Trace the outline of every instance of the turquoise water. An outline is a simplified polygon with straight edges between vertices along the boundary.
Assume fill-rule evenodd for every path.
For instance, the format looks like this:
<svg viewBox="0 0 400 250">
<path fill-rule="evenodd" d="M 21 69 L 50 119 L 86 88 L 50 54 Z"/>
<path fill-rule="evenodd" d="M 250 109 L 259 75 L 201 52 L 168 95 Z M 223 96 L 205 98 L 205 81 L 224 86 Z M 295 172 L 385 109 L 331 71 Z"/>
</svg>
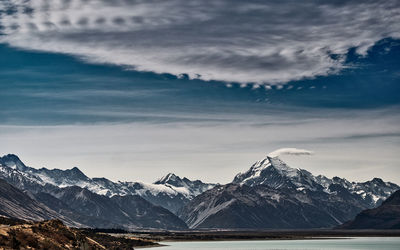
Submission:
<svg viewBox="0 0 400 250">
<path fill-rule="evenodd" d="M 251 250 L 266 250 L 270 249 L 279 250 L 314 250 L 318 249 L 363 250 L 379 249 L 380 250 L 400 250 L 400 237 L 358 237 L 360 238 L 338 239 L 310 240 L 279 240 L 257 241 L 214 241 L 192 242 L 161 242 L 161 244 L 169 245 L 156 249 L 175 250 Z"/>
</svg>

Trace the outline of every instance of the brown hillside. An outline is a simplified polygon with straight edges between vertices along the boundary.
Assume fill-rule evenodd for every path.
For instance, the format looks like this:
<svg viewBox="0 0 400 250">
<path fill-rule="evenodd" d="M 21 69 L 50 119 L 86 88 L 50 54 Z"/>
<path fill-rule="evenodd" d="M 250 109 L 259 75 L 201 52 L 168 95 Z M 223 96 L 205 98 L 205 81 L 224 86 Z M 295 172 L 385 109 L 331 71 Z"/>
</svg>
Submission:
<svg viewBox="0 0 400 250">
<path fill-rule="evenodd" d="M 152 242 L 138 239 L 132 239 L 115 237 L 108 235 L 93 233 L 88 233 L 87 231 L 78 229 L 70 228 L 66 226 L 59 220 L 50 220 L 36 223 L 28 223 L 13 225 L 0 225 L 0 249 L 131 249 L 135 246 L 152 245 L 157 244 Z"/>
</svg>

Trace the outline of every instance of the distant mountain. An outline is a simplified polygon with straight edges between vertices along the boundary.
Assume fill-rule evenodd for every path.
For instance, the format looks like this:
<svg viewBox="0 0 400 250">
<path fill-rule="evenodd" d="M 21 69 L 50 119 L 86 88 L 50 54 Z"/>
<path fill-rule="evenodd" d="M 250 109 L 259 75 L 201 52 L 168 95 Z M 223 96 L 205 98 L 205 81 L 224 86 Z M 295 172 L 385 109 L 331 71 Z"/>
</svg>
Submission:
<svg viewBox="0 0 400 250">
<path fill-rule="evenodd" d="M 106 196 L 96 194 L 86 189 L 75 186 L 58 189 L 50 194 L 56 198 L 67 204 L 72 209 L 83 215 L 105 220 L 121 226 L 126 229 L 150 228 L 163 229 L 186 229 L 186 224 L 167 209 L 154 205 L 139 196 L 125 195 L 127 196 L 120 196 L 116 195 L 110 198 Z"/>
<path fill-rule="evenodd" d="M 334 227 L 352 219 L 362 210 L 376 207 L 400 187 L 395 184 L 376 178 L 366 182 L 351 182 L 339 177 L 329 178 L 321 175 L 315 176 L 306 170 L 292 168 L 277 157 L 268 157 L 253 164 L 249 170 L 236 176 L 231 184 L 223 185 L 210 184 L 179 177 L 171 173 L 151 184 L 139 182 L 114 182 L 104 178 L 89 178 L 76 167 L 68 170 L 50 169 L 44 168 L 38 169 L 27 167 L 16 155 L 8 155 L 0 158 L 0 177 L 20 189 L 29 191 L 31 197 L 41 204 L 65 219 L 91 227 L 122 227 L 127 229 L 148 228 L 171 229 L 186 229 L 186 224 L 191 228 L 321 228 Z M 178 214 L 180 218 L 173 214 Z"/>
<path fill-rule="evenodd" d="M 108 220 L 108 218 L 102 218 L 93 216 L 85 215 L 71 208 L 68 201 L 66 202 L 60 200 L 48 193 L 41 192 L 33 194 L 32 195 L 36 201 L 40 202 L 61 215 L 74 221 L 76 221 L 82 224 L 80 227 L 101 228 L 122 228 L 122 226 L 117 223 Z"/>
<path fill-rule="evenodd" d="M 247 172 L 236 175 L 232 183 L 239 184 L 244 184 L 250 186 L 263 185 L 267 185 L 273 188 L 277 188 L 278 189 L 282 187 L 300 190 L 306 189 L 315 191 L 319 190 L 323 190 L 323 186 L 319 184 L 311 173 L 305 170 L 290 168 L 287 164 L 277 157 L 267 157 L 266 158 L 253 164 Z"/>
<path fill-rule="evenodd" d="M 293 168 L 290 167 L 278 157 L 266 157 L 266 158 L 253 164 L 249 170 L 244 173 L 239 173 L 234 179 L 232 183 L 239 184 L 243 184 L 251 186 L 262 185 L 266 185 L 278 189 L 283 187 L 300 191 L 304 190 L 317 191 L 322 191 L 328 193 L 336 193 L 340 190 L 345 189 L 354 196 L 358 196 L 364 202 L 367 207 L 374 207 L 378 205 L 400 187 L 394 183 L 386 182 L 378 178 L 365 182 L 350 182 L 343 178 L 335 177 L 331 179 L 324 176 L 323 175 L 315 176 L 306 170 Z"/>
<path fill-rule="evenodd" d="M 35 169 L 25 165 L 14 155 L 8 155 L 0 159 L 0 178 L 17 187 L 30 193 L 30 200 L 33 200 L 32 209 L 37 206 L 40 210 L 43 206 L 55 215 L 46 214 L 41 217 L 35 216 L 31 218 L 40 220 L 54 218 L 58 218 L 67 223 L 82 226 L 91 227 L 114 228 L 118 227 L 128 229 L 146 228 L 169 229 L 185 229 L 186 225 L 182 220 L 168 210 L 153 204 L 139 196 L 129 194 L 129 188 L 135 188 L 128 185 L 124 186 L 119 183 L 115 183 L 103 178 L 99 178 L 91 179 L 84 175 L 77 167 L 69 170 L 60 170 L 56 169 L 50 170 L 44 168 L 40 169 Z M 88 189 L 89 187 L 100 192 L 106 188 L 113 188 L 115 191 L 121 188 L 120 192 L 124 194 L 123 196 L 115 194 L 108 196 L 94 193 Z M 16 210 L 14 216 L 23 219 L 30 219 L 24 215 L 30 212 Z M 15 204 L 10 202 L 8 208 L 3 209 L 12 215 L 12 207 L 17 206 L 22 203 Z M 22 192 L 15 188 L 14 189 L 23 194 Z M 2 190 L 6 196 L 6 190 Z M 19 217 L 17 215 L 21 213 Z"/>
<path fill-rule="evenodd" d="M 216 184 L 204 183 L 199 180 L 192 181 L 184 177 L 183 179 L 176 175 L 171 173 L 170 173 L 155 182 L 151 185 L 140 184 L 145 186 L 139 190 L 143 191 L 136 192 L 144 198 L 153 203 L 164 207 L 177 214 L 178 210 L 182 208 L 188 202 L 198 195 L 209 189 L 213 188 Z M 158 193 L 158 191 L 154 192 L 154 187 L 163 187 L 163 186 L 175 191 L 176 193 L 171 193 L 163 191 Z"/>
<path fill-rule="evenodd" d="M 38 221 L 52 219 L 60 219 L 64 221 L 69 225 L 76 226 L 82 226 L 82 224 L 63 216 L 41 203 L 32 198 L 27 194 L 9 184 L 4 180 L 0 179 L 0 215 L 8 217 L 21 219 L 26 220 L 31 220 Z"/>
<path fill-rule="evenodd" d="M 115 195 L 123 196 L 128 195 L 138 195 L 156 205 L 162 206 L 175 213 L 185 204 L 199 194 L 208 189 L 212 188 L 215 184 L 204 183 L 198 180 L 192 181 L 186 178 L 181 178 L 171 173 L 152 184 L 137 182 L 114 182 L 105 178 L 89 178 L 76 167 L 66 170 L 41 168 L 41 170 L 26 166 L 16 155 L 9 154 L 0 158 L 0 176 L 19 188 L 40 191 L 45 187 L 47 191 L 51 191 L 54 187 L 65 188 L 63 187 L 77 186 L 87 189 L 94 193 L 111 197 Z"/>
<path fill-rule="evenodd" d="M 377 208 L 365 210 L 360 213 L 356 216 L 354 220 L 348 222 L 339 227 L 343 229 L 400 229 L 400 189 L 393 194 Z"/>
<path fill-rule="evenodd" d="M 176 175 L 172 173 L 170 173 L 155 182 L 154 183 L 154 184 L 159 185 L 165 185 L 171 187 L 175 189 L 180 190 L 181 193 L 186 193 L 186 197 L 193 198 L 198 195 L 209 189 L 213 188 L 216 184 L 204 183 L 202 181 L 198 180 L 192 181 L 188 179 L 185 176 L 183 179 Z"/>
<path fill-rule="evenodd" d="M 0 178 L 4 179 L 9 183 L 18 188 L 22 190 L 28 190 L 31 192 L 40 192 L 44 190 L 48 190 L 57 189 L 58 187 L 51 184 L 47 183 L 37 176 L 29 173 L 24 172 L 27 168 L 19 159 L 19 158 L 14 155 L 7 155 L 0 158 Z"/>
<path fill-rule="evenodd" d="M 378 178 L 362 183 L 351 182 L 337 177 L 330 179 L 324 176 L 315 176 L 306 170 L 291 168 L 287 164 L 277 157 L 268 157 L 253 164 L 249 170 L 236 176 L 231 184 L 215 187 L 196 197 L 184 207 L 179 213 L 182 219 L 187 223 L 190 228 L 324 228 L 336 226 L 352 218 L 363 209 L 374 207 L 389 196 L 399 188 L 396 184 L 385 182 Z"/>
<path fill-rule="evenodd" d="M 303 228 L 326 228 L 335 226 L 347 220 L 359 212 L 365 207 L 362 202 L 350 194 L 338 196 L 319 191 L 304 190 L 300 191 L 286 188 L 272 188 L 266 185 L 259 185 L 251 187 L 243 184 L 228 184 L 223 186 L 219 186 L 205 192 L 194 199 L 189 203 L 180 211 L 181 217 L 188 225 L 191 228 L 226 228 L 235 229 L 239 228 L 243 229 L 260 228 L 288 229 Z"/>
<path fill-rule="evenodd" d="M 224 186 L 216 187 L 200 195 L 181 210 L 182 218 L 186 221 L 190 228 L 240 228 L 244 229 L 265 228 L 314 228 L 327 227 L 338 223 L 337 218 L 331 214 L 335 213 L 335 208 L 331 206 L 323 206 L 321 201 L 311 199 L 308 195 L 301 192 L 292 192 L 275 189 L 264 185 L 260 185 L 252 187 L 245 185 L 233 184 L 229 184 Z"/>
</svg>

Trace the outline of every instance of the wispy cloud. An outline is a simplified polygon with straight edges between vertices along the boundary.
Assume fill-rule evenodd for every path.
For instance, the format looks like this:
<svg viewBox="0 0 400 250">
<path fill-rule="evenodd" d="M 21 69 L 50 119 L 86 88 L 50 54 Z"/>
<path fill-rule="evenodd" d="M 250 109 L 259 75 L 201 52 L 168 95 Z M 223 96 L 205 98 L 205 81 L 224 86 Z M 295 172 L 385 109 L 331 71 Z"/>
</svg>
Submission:
<svg viewBox="0 0 400 250">
<path fill-rule="evenodd" d="M 268 154 L 269 157 L 276 157 L 282 155 L 294 155 L 298 156 L 305 155 L 311 155 L 315 153 L 312 151 L 307 150 L 303 149 L 293 148 L 281 148 L 279 149 L 274 151 Z"/>
<path fill-rule="evenodd" d="M 318 144 L 326 144 L 338 142 L 345 142 L 366 141 L 370 141 L 368 142 L 379 140 L 379 141 L 388 140 L 392 141 L 397 144 L 400 144 L 400 133 L 399 129 L 394 129 L 395 131 L 376 132 L 358 133 L 354 131 L 350 134 L 341 135 L 337 135 L 330 137 L 325 136 L 314 138 L 310 140 L 303 140 L 305 141 L 298 140 L 288 141 L 288 143 L 300 143 L 317 145 Z"/>
<path fill-rule="evenodd" d="M 397 0 L 376 1 L 272 1 L 201 1 L 179 0 L 164 1 L 80 0 L 26 0 L 2 0 L 0 4 L 0 26 L 4 35 L 0 37 L 0 41 L 23 48 L 73 54 L 94 62 L 117 64 L 143 71 L 150 71 L 158 73 L 170 73 L 178 76 L 185 74 L 192 78 L 244 83 L 248 82 L 276 84 L 280 84 L 293 80 L 337 73 L 344 67 L 345 55 L 350 48 L 357 47 L 358 53 L 365 54 L 369 47 L 382 38 L 389 37 L 399 38 L 400 8 Z"/>
</svg>

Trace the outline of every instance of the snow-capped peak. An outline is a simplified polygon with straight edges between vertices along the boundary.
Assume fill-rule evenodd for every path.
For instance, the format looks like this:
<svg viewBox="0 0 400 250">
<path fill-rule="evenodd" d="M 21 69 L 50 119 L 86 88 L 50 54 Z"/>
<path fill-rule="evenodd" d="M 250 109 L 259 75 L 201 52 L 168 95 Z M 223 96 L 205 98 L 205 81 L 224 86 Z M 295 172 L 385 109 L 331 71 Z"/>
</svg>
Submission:
<svg viewBox="0 0 400 250">
<path fill-rule="evenodd" d="M 25 166 L 16 155 L 8 155 L 0 158 L 0 177 L 6 177 L 10 179 L 16 180 L 15 175 L 20 176 L 20 179 L 29 179 L 33 183 L 43 186 L 48 184 L 62 188 L 75 186 L 86 189 L 97 194 L 104 195 L 111 197 L 115 195 L 139 195 L 153 203 L 158 205 L 162 205 L 175 213 L 184 203 L 205 191 L 215 186 L 215 184 L 204 183 L 198 180 L 192 181 L 186 178 L 182 178 L 172 173 L 170 173 L 152 184 L 148 184 L 140 182 L 114 182 L 105 178 L 89 178 L 80 170 L 76 167 L 67 170 L 42 168 L 38 169 Z M 170 202 L 165 202 L 165 199 L 172 201 Z"/>
<path fill-rule="evenodd" d="M 306 190 L 313 191 L 322 191 L 328 193 L 332 193 L 337 192 L 339 186 L 340 187 L 352 194 L 360 196 L 360 198 L 374 206 L 383 200 L 394 191 L 398 189 L 397 185 L 389 182 L 385 182 L 379 178 L 375 178 L 370 181 L 357 183 L 358 182 L 351 182 L 343 178 L 337 177 L 329 178 L 322 175 L 315 176 L 306 170 L 303 169 L 293 168 L 289 166 L 277 156 L 272 157 L 269 153 L 267 157 L 253 164 L 247 172 L 237 174 L 232 183 L 251 186 L 264 185 L 279 189 L 285 188 L 294 189 L 298 191 L 305 192 Z"/>
<path fill-rule="evenodd" d="M 189 196 L 193 197 L 215 186 L 215 184 L 202 183 L 204 182 L 197 180 L 192 181 L 186 178 L 187 177 L 182 178 L 172 173 L 170 173 L 165 176 L 161 178 L 157 181 L 152 184 L 159 185 L 165 185 L 181 193 L 185 194 L 185 193 L 189 194 Z"/>
<path fill-rule="evenodd" d="M 172 182 L 179 182 L 183 180 L 178 176 L 172 173 L 168 173 L 168 174 L 164 176 L 155 182 L 153 183 L 156 184 L 164 184 Z"/>
<path fill-rule="evenodd" d="M 277 156 L 274 157 L 268 156 L 264 159 L 256 162 L 247 172 L 238 174 L 234 179 L 233 183 L 249 185 L 250 186 L 262 185 L 266 185 L 270 186 L 274 188 L 292 188 L 300 190 L 308 189 L 311 190 L 315 190 L 324 189 L 321 185 L 317 183 L 313 175 L 306 170 L 293 168 L 289 166 Z"/>
<path fill-rule="evenodd" d="M 19 158 L 17 155 L 12 154 L 8 154 L 0 158 L 0 165 L 3 165 L 13 169 L 24 171 L 27 167 Z"/>
<path fill-rule="evenodd" d="M 233 182 L 236 183 L 240 183 L 250 185 L 254 185 L 261 184 L 265 179 L 265 174 L 270 174 L 273 172 L 282 176 L 294 177 L 294 176 L 298 175 L 299 170 L 290 167 L 277 156 L 273 157 L 268 156 L 262 160 L 255 162 L 247 172 L 243 173 L 239 173 L 235 178 Z"/>
<path fill-rule="evenodd" d="M 148 200 L 156 204 L 165 206 L 172 211 L 176 212 L 182 204 L 200 194 L 216 186 L 216 184 L 204 183 L 199 180 L 190 180 L 186 178 L 181 178 L 171 172 L 152 184 L 148 184 L 139 182 L 114 182 L 105 178 L 89 178 L 81 171 L 76 167 L 66 170 L 41 168 L 37 169 L 26 166 L 16 155 L 7 155 L 0 158 L 0 178 L 11 181 L 15 186 L 27 188 L 34 190 L 47 185 L 62 187 L 76 186 L 87 189 L 95 193 L 108 196 L 121 195 L 139 195 Z M 278 189 L 293 189 L 300 192 L 315 191 L 322 191 L 328 193 L 333 193 L 339 190 L 346 190 L 352 194 L 357 196 L 374 206 L 386 198 L 394 191 L 400 188 L 397 185 L 377 178 L 363 183 L 351 182 L 339 177 L 329 178 L 322 176 L 314 176 L 309 172 L 303 169 L 293 168 L 289 166 L 277 156 L 273 157 L 269 155 L 263 159 L 254 163 L 248 171 L 239 174 L 234 178 L 233 183 L 251 186 L 265 185 Z M 181 205 L 170 202 L 165 203 L 165 199 L 169 199 Z"/>
<path fill-rule="evenodd" d="M 283 161 L 278 157 L 271 157 L 267 156 L 267 158 L 270 163 L 270 165 L 283 174 L 287 176 L 291 176 L 292 177 L 298 175 L 300 171 L 299 169 L 292 168 L 290 167 Z"/>
</svg>

